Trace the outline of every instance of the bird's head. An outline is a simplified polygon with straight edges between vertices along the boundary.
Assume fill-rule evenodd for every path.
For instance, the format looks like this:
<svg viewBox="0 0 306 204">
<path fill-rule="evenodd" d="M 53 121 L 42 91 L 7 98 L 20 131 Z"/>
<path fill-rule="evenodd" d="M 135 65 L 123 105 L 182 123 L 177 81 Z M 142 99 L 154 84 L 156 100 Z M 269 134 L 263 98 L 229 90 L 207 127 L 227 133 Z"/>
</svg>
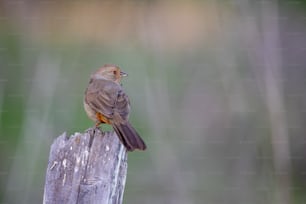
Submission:
<svg viewBox="0 0 306 204">
<path fill-rule="evenodd" d="M 127 74 L 122 71 L 121 70 L 118 66 L 110 64 L 106 64 L 95 72 L 94 75 L 95 77 L 113 81 L 119 83 L 120 83 L 121 79 L 123 76 L 127 76 Z"/>
</svg>

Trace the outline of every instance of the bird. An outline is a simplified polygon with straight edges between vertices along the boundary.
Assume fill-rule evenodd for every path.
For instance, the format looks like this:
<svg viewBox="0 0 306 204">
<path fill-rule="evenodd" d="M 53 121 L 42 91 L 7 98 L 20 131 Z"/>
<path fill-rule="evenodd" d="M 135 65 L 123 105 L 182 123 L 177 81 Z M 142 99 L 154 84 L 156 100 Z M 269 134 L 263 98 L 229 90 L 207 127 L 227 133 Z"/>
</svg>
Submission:
<svg viewBox="0 0 306 204">
<path fill-rule="evenodd" d="M 91 75 L 89 83 L 86 89 L 83 103 L 85 111 L 88 117 L 95 122 L 95 126 L 96 128 L 102 124 L 107 124 L 111 125 L 122 143 L 128 151 L 133 151 L 136 149 L 140 150 L 144 150 L 147 148 L 145 143 L 130 123 L 129 121 L 130 107 L 130 101 L 128 95 L 124 91 L 122 87 L 121 82 L 122 77 L 128 76 L 126 72 L 121 71 L 120 67 L 116 65 L 110 64 L 105 64 L 103 67 L 99 68 L 96 72 Z"/>
</svg>

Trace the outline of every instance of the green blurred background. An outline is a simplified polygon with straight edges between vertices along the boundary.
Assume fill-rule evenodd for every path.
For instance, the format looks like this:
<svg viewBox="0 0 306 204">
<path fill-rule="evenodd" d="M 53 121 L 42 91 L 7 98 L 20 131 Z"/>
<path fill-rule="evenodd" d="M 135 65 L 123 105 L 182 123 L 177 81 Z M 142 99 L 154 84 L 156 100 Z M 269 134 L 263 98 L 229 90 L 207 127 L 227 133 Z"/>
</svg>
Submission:
<svg viewBox="0 0 306 204">
<path fill-rule="evenodd" d="M 93 125 L 83 110 L 83 95 L 91 73 L 106 63 L 118 64 L 130 76 L 123 81 L 124 88 L 130 97 L 132 106 L 131 121 L 148 145 L 148 151 L 130 153 L 128 160 L 129 166 L 123 203 L 165 203 L 169 204 L 210 203 L 242 204 L 261 203 L 306 203 L 306 129 L 305 125 L 306 113 L 306 9 L 304 1 L 288 1 L 194 0 L 159 0 L 98 1 L 16 0 L 1 0 L 0 5 L 0 203 L 42 203 L 44 180 L 50 145 L 55 138 L 65 131 L 71 134 L 84 131 Z"/>
</svg>

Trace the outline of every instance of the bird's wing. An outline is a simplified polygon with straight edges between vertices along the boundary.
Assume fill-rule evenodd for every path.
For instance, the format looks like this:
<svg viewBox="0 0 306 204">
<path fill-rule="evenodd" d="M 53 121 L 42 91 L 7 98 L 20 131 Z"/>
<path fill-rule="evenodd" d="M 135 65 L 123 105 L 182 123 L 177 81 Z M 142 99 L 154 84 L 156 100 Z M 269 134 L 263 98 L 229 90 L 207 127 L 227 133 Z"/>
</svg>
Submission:
<svg viewBox="0 0 306 204">
<path fill-rule="evenodd" d="M 130 103 L 129 99 L 127 95 L 123 90 L 122 87 L 117 93 L 117 98 L 115 104 L 115 116 L 120 114 L 121 118 L 118 118 L 124 121 L 127 121 L 129 116 L 130 108 Z"/>
<path fill-rule="evenodd" d="M 89 106 L 97 112 L 102 114 L 109 119 L 113 119 L 115 115 L 116 117 L 121 116 L 117 119 L 123 120 L 127 120 L 130 108 L 128 96 L 124 92 L 119 84 L 108 80 L 102 79 L 92 79 L 90 82 L 85 95 L 85 99 Z"/>
</svg>

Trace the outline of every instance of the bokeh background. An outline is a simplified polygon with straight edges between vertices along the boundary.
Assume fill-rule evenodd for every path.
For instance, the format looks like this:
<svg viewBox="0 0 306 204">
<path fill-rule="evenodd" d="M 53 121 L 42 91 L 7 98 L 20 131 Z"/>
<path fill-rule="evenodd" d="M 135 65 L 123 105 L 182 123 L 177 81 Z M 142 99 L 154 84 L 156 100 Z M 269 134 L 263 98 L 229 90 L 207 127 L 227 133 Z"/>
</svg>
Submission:
<svg viewBox="0 0 306 204">
<path fill-rule="evenodd" d="M 118 64 L 130 76 L 123 81 L 124 88 L 130 97 L 132 106 L 131 121 L 148 145 L 148 151 L 129 153 L 129 166 L 123 203 L 143 204 L 161 203 L 174 204 L 209 203 L 213 204 L 306 203 L 306 92 L 306 1 L 296 0 L 244 0 L 143 0 L 112 1 L 0 0 L 0 203 L 42 203 L 44 180 L 50 146 L 55 138 L 65 131 L 69 134 L 83 132 L 94 124 L 87 118 L 83 108 L 83 94 L 91 73 L 106 63 Z"/>
</svg>

